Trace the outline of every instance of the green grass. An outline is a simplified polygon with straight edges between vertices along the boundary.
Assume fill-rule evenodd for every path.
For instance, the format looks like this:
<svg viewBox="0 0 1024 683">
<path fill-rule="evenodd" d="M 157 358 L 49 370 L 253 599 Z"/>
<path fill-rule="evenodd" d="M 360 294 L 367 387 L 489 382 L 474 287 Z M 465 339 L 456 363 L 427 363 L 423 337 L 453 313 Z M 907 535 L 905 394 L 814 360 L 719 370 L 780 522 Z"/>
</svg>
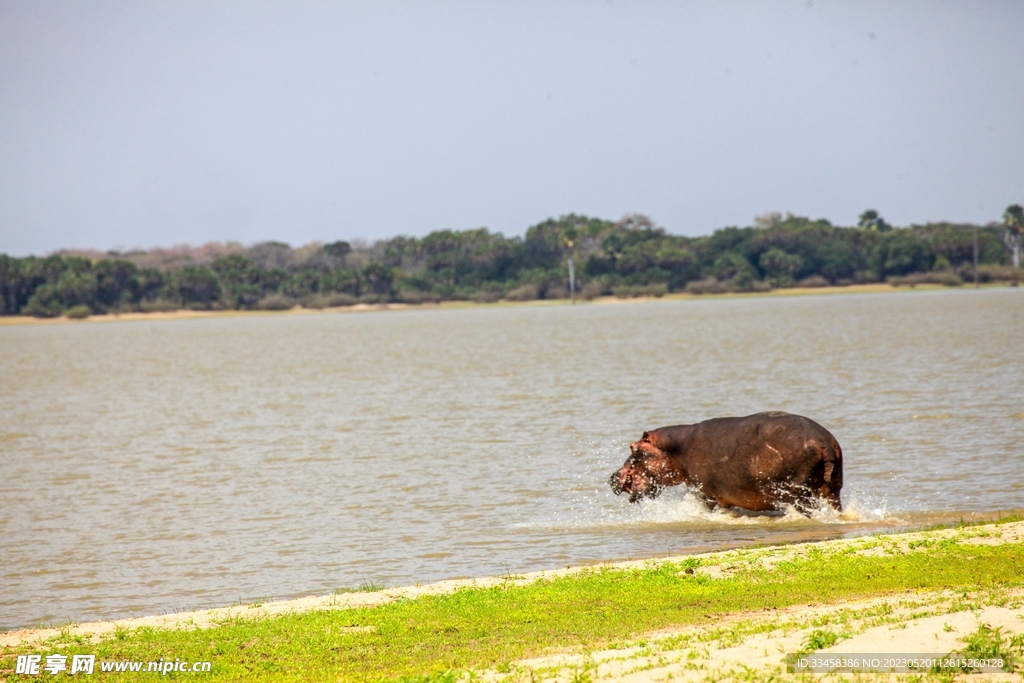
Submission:
<svg viewBox="0 0 1024 683">
<path fill-rule="evenodd" d="M 1024 585 L 1023 545 L 960 545 L 955 538 L 924 546 L 902 555 L 859 556 L 852 547 L 828 552 L 815 548 L 802 557 L 780 563 L 770 572 L 743 560 L 759 550 L 736 553 L 744 568 L 727 578 L 713 579 L 699 573 L 686 573 L 700 561 L 654 564 L 642 569 L 599 569 L 519 586 L 512 583 L 394 602 L 374 607 L 315 612 L 258 619 L 237 618 L 210 629 L 172 631 L 151 629 L 121 630 L 96 645 L 66 634 L 46 644 L 5 648 L 0 677 L 13 670 L 15 653 L 96 654 L 99 660 L 182 660 L 214 662 L 212 674 L 202 674 L 203 680 L 269 679 L 274 680 L 444 680 L 458 670 L 507 667 L 509 662 L 562 649 L 597 647 L 670 626 L 712 625 L 731 613 L 804 604 L 828 603 L 906 591 L 953 589 L 969 590 Z M 822 642 L 834 634 L 821 632 Z M 379 588 L 368 583 L 363 591 Z"/>
<path fill-rule="evenodd" d="M 803 647 L 797 654 L 811 653 L 825 648 L 830 647 L 840 640 L 843 636 L 827 629 L 815 629 L 812 633 L 807 636 Z"/>
<path fill-rule="evenodd" d="M 966 647 L 950 656 L 978 659 L 998 659 L 1003 661 L 1003 671 L 1010 673 L 1019 670 L 1024 662 L 1024 634 L 1010 635 L 1004 633 L 1000 627 L 993 628 L 986 624 L 980 624 L 976 631 L 963 640 Z M 972 671 L 971 667 L 963 666 L 960 671 L 968 674 Z"/>
</svg>

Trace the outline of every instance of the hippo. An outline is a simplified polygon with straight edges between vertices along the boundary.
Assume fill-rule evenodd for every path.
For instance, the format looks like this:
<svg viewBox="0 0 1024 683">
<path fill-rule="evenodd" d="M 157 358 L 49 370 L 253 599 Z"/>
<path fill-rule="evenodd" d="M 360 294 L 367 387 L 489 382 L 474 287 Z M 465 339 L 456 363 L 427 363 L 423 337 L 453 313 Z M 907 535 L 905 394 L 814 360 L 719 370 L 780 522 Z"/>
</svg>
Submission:
<svg viewBox="0 0 1024 683">
<path fill-rule="evenodd" d="M 659 495 L 665 487 L 683 484 L 697 492 L 709 507 L 740 508 L 752 511 L 778 510 L 785 504 L 793 505 L 806 516 L 820 505 L 816 501 L 823 501 L 837 511 L 841 510 L 840 492 L 843 481 L 841 447 L 831 433 L 809 418 L 782 412 L 766 412 L 743 417 L 716 418 L 690 425 L 669 426 L 644 432 L 640 440 L 630 444 L 631 454 L 623 466 L 611 476 L 610 485 L 615 494 L 628 493 L 630 502 Z"/>
</svg>

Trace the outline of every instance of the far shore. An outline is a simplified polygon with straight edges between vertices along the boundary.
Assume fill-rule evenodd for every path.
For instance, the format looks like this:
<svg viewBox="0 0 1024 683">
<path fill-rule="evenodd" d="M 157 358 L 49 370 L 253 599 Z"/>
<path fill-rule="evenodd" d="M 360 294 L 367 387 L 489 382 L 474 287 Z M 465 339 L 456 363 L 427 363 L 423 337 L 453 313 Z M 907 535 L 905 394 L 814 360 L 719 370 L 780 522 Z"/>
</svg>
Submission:
<svg viewBox="0 0 1024 683">
<path fill-rule="evenodd" d="M 52 318 L 40 318 L 22 315 L 0 316 L 0 326 L 9 325 L 185 319 L 241 316 L 270 316 L 410 310 L 429 310 L 534 306 L 565 306 L 573 303 L 569 298 L 522 301 L 501 300 L 493 303 L 482 303 L 462 300 L 415 304 L 403 303 L 357 304 L 350 306 L 318 308 L 307 308 L 297 305 L 290 309 L 281 311 L 259 310 L 200 310 L 184 309 L 169 311 L 110 313 L 93 315 L 80 319 L 73 319 L 63 316 Z M 588 300 L 576 299 L 575 305 L 601 305 L 659 301 L 695 300 L 822 295 L 905 292 L 927 290 L 974 289 L 969 283 L 958 287 L 933 284 L 895 286 L 885 282 L 843 286 L 778 288 L 765 292 L 734 292 L 714 294 L 670 293 L 659 296 L 626 297 L 604 296 Z M 1000 282 L 981 285 L 984 289 L 1013 286 Z"/>
</svg>

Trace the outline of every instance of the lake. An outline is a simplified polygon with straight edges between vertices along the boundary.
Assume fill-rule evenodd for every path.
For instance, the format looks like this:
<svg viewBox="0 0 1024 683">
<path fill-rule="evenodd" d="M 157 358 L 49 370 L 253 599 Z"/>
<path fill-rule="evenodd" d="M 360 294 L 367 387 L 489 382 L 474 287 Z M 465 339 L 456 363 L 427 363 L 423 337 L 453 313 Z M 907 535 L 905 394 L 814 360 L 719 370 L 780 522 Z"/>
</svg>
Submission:
<svg viewBox="0 0 1024 683">
<path fill-rule="evenodd" d="M 187 319 L 0 326 L 0 628 L 155 614 L 268 598 L 297 597 L 370 583 L 392 586 L 771 542 L 794 541 L 994 515 L 1024 508 L 1024 289 L 956 290 L 684 300 L 606 304 L 460 308 L 362 313 L 274 314 Z M 612 494 L 606 482 L 645 428 L 780 409 L 809 416 L 833 432 L 844 449 L 843 515 L 707 513 L 681 488 L 638 506 Z"/>
</svg>

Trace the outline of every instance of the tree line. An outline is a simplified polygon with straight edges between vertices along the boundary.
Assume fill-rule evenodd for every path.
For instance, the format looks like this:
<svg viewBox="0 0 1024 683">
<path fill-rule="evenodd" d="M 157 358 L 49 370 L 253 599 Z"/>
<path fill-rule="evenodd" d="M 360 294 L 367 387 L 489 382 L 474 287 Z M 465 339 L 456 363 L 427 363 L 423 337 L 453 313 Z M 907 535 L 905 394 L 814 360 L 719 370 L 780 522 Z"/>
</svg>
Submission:
<svg viewBox="0 0 1024 683">
<path fill-rule="evenodd" d="M 400 236 L 368 244 L 339 241 L 296 248 L 280 242 L 264 242 L 247 248 L 237 244 L 106 254 L 63 252 L 44 257 L 16 258 L 0 253 L 0 314 L 48 317 L 113 312 L 189 309 L 284 309 L 299 305 L 315 308 L 386 302 L 424 303 L 451 300 L 489 301 L 602 296 L 657 296 L 671 292 L 709 293 L 878 282 L 961 284 L 974 278 L 975 238 L 981 280 L 1019 280 L 1024 213 L 1018 204 L 1007 208 L 1003 222 L 981 226 L 943 222 L 892 228 L 875 210 L 864 211 L 857 226 L 839 227 L 826 220 L 774 213 L 757 217 L 750 227 L 727 227 L 701 237 L 674 236 L 645 216 L 632 213 L 617 222 L 573 214 L 535 224 L 521 237 L 508 237 L 485 229 L 435 231 L 421 238 Z"/>
</svg>

